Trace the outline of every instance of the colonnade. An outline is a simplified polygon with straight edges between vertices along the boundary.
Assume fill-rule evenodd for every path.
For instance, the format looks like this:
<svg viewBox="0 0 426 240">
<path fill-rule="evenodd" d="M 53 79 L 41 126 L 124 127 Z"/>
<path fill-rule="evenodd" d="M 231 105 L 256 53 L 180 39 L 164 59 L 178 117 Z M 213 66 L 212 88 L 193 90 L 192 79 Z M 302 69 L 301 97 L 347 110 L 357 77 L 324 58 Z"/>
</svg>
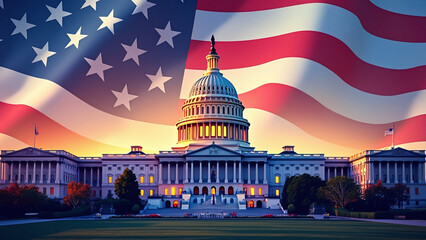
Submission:
<svg viewBox="0 0 426 240">
<path fill-rule="evenodd" d="M 424 163 L 420 162 L 410 161 L 367 161 L 362 169 L 357 165 L 353 166 L 355 174 L 354 175 L 355 178 L 361 175 L 364 177 L 364 180 L 358 182 L 363 182 L 369 184 L 374 183 L 381 179 L 385 183 L 425 183 L 424 167 Z M 415 176 L 415 167 L 417 167 L 417 175 L 415 179 Z M 399 175 L 402 177 L 399 180 Z"/>
<path fill-rule="evenodd" d="M 342 167 L 334 166 L 336 167 L 326 166 L 325 168 L 326 174 L 325 180 L 326 178 L 326 180 L 330 179 L 332 174 L 334 174 L 333 177 L 340 176 L 345 176 L 350 177 L 350 168 L 348 167 Z M 346 170 L 346 175 L 345 172 L 345 168 Z"/>
<path fill-rule="evenodd" d="M 239 140 L 244 141 L 248 141 L 248 127 L 240 124 L 229 123 L 219 122 L 205 122 L 201 123 L 195 123 L 184 125 L 178 127 L 178 141 L 188 140 L 203 139 L 210 139 L 221 138 Z"/>
</svg>

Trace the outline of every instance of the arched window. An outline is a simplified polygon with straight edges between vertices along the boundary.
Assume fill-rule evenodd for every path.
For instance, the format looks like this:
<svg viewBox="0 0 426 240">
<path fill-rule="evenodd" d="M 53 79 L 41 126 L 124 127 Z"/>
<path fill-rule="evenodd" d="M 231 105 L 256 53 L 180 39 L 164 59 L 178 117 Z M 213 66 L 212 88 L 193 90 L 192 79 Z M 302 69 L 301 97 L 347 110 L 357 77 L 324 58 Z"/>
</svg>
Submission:
<svg viewBox="0 0 426 240">
<path fill-rule="evenodd" d="M 204 107 L 202 105 L 201 110 L 201 114 L 204 114 Z"/>
<path fill-rule="evenodd" d="M 140 178 L 140 183 L 143 184 L 144 182 L 144 175 L 141 175 Z"/>
<path fill-rule="evenodd" d="M 254 203 L 251 199 L 248 203 L 248 207 L 250 208 L 254 208 Z"/>
<path fill-rule="evenodd" d="M 215 114 L 215 108 L 216 107 L 212 106 L 212 114 Z"/>
<path fill-rule="evenodd" d="M 196 112 L 197 116 L 199 113 L 199 107 L 197 105 Z"/>
<path fill-rule="evenodd" d="M 206 114 L 209 114 L 209 106 L 207 106 L 206 109 Z"/>
<path fill-rule="evenodd" d="M 227 113 L 229 116 L 230 112 L 230 107 L 227 107 Z"/>
<path fill-rule="evenodd" d="M 173 200 L 173 208 L 178 208 L 179 207 L 179 203 L 176 199 L 174 202 Z"/>
<path fill-rule="evenodd" d="M 154 176 L 150 176 L 149 178 L 149 182 L 150 184 L 154 183 Z"/>
<path fill-rule="evenodd" d="M 222 107 L 222 113 L 225 114 L 225 107 Z"/>
<path fill-rule="evenodd" d="M 218 105 L 217 110 L 217 114 L 220 114 L 220 107 Z"/>
<path fill-rule="evenodd" d="M 275 183 L 278 184 L 280 183 L 280 176 L 279 175 L 275 175 Z"/>
</svg>

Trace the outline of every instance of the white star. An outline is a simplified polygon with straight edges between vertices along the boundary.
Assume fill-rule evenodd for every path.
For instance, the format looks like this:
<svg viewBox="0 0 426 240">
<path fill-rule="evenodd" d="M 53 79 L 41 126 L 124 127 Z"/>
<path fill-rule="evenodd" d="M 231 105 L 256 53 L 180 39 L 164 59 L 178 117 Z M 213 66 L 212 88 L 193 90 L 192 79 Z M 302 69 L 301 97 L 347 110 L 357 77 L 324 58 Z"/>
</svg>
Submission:
<svg viewBox="0 0 426 240">
<path fill-rule="evenodd" d="M 64 11 L 63 12 L 62 2 L 60 2 L 56 8 L 51 7 L 46 5 L 46 6 L 50 12 L 51 13 L 46 22 L 50 21 L 55 20 L 59 23 L 60 26 L 62 26 L 62 22 L 64 17 L 71 15 L 71 13 Z"/>
<path fill-rule="evenodd" d="M 100 17 L 103 23 L 101 25 L 97 30 L 99 30 L 106 27 L 114 34 L 114 24 L 119 22 L 123 20 L 121 19 L 113 17 L 114 11 L 113 9 L 108 16 L 104 17 Z"/>
<path fill-rule="evenodd" d="M 181 32 L 171 30 L 170 21 L 169 21 L 164 29 L 155 28 L 158 33 L 160 34 L 160 38 L 158 41 L 157 45 L 162 44 L 160 43 L 166 42 L 173 48 L 174 48 L 173 41 L 173 37 L 174 37 L 181 33 Z"/>
<path fill-rule="evenodd" d="M 95 11 L 96 9 L 96 5 L 98 1 L 101 1 L 99 0 L 85 0 L 85 2 L 82 6 L 81 9 L 82 9 L 89 6 L 93 8 Z"/>
<path fill-rule="evenodd" d="M 40 61 L 42 61 L 46 67 L 47 65 L 47 61 L 49 57 L 57 53 L 56 52 L 50 51 L 49 52 L 48 42 L 46 42 L 46 43 L 42 49 L 41 49 L 34 47 L 33 48 L 37 55 L 36 56 L 32 62 L 33 63 Z"/>
<path fill-rule="evenodd" d="M 77 34 L 73 34 L 67 33 L 67 34 L 70 39 L 70 41 L 65 48 L 67 48 L 73 45 L 78 49 L 80 40 L 81 40 L 89 35 L 87 35 L 81 34 L 81 30 L 82 28 L 81 26 L 76 33 Z"/>
<path fill-rule="evenodd" d="M 137 95 L 133 95 L 128 93 L 127 84 L 126 84 L 121 92 L 111 90 L 117 99 L 114 105 L 114 107 L 121 106 L 119 105 L 123 105 L 130 111 L 131 111 L 130 106 L 130 101 L 138 97 Z"/>
<path fill-rule="evenodd" d="M 157 87 L 163 92 L 165 93 L 165 90 L 164 83 L 170 80 L 173 77 L 163 76 L 162 72 L 161 67 L 160 67 L 155 75 L 146 74 L 146 75 L 151 81 L 152 82 L 149 89 L 147 90 L 149 91 L 156 88 Z"/>
<path fill-rule="evenodd" d="M 122 45 L 126 52 L 126 54 L 123 60 L 123 62 L 129 59 L 132 59 L 139 67 L 139 56 L 146 52 L 146 51 L 137 47 L 137 37 L 132 44 L 131 46 L 123 44 Z"/>
<path fill-rule="evenodd" d="M 27 39 L 27 30 L 33 27 L 35 27 L 36 26 L 27 22 L 26 12 L 21 19 L 22 20 L 19 20 L 11 19 L 15 26 L 15 28 L 11 35 L 14 35 L 20 33 L 24 36 L 25 39 Z"/>
<path fill-rule="evenodd" d="M 149 2 L 146 0 L 132 0 L 132 1 L 136 6 L 132 14 L 132 15 L 136 14 L 140 12 L 148 19 L 148 9 L 156 5 L 156 4 Z"/>
<path fill-rule="evenodd" d="M 88 76 L 93 74 L 97 74 L 104 82 L 104 71 L 109 69 L 113 67 L 102 62 L 102 59 L 101 52 L 95 60 L 84 58 L 88 63 L 90 66 L 90 68 L 87 74 L 85 75 Z"/>
</svg>

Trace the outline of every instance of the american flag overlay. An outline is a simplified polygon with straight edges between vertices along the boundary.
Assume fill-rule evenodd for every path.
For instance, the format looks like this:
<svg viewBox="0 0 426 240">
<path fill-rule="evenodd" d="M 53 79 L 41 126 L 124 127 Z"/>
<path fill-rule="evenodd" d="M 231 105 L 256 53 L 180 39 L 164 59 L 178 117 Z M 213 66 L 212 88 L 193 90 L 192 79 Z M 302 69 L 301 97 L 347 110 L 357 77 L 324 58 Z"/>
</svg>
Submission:
<svg viewBox="0 0 426 240">
<path fill-rule="evenodd" d="M 391 137 L 382 135 L 384 131 L 394 126 L 394 141 L 397 146 L 426 149 L 426 1 L 416 0 L 399 2 L 372 0 L 271 0 L 267 1 L 189 0 L 0 0 L 0 149 L 15 149 L 34 144 L 34 124 L 38 125 L 37 147 L 48 149 L 63 149 L 79 155 L 126 152 L 130 145 L 142 145 L 145 152 L 167 150 L 177 142 L 176 122 L 181 118 L 181 107 L 194 82 L 203 75 L 206 68 L 205 58 L 210 48 L 210 37 L 214 33 L 221 72 L 234 84 L 245 107 L 244 116 L 250 123 L 250 143 L 258 149 L 279 152 L 282 145 L 296 145 L 301 152 L 317 152 L 332 155 L 350 155 L 362 150 L 389 147 L 392 143 Z"/>
</svg>

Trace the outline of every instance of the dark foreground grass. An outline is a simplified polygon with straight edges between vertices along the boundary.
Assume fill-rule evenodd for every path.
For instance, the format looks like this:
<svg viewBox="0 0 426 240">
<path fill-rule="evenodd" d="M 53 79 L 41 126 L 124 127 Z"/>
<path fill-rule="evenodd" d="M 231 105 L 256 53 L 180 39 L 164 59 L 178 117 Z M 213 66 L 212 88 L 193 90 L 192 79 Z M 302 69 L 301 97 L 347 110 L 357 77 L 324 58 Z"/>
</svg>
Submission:
<svg viewBox="0 0 426 240">
<path fill-rule="evenodd" d="M 426 228 L 391 224 L 354 221 L 332 221 L 265 219 L 240 219 L 216 220 L 176 219 L 178 220 L 162 219 L 124 220 L 67 220 L 5 226 L 0 227 L 0 238 L 5 240 L 12 239 L 262 239 L 324 239 L 329 239 L 333 238 L 348 239 L 426 239 Z"/>
</svg>

